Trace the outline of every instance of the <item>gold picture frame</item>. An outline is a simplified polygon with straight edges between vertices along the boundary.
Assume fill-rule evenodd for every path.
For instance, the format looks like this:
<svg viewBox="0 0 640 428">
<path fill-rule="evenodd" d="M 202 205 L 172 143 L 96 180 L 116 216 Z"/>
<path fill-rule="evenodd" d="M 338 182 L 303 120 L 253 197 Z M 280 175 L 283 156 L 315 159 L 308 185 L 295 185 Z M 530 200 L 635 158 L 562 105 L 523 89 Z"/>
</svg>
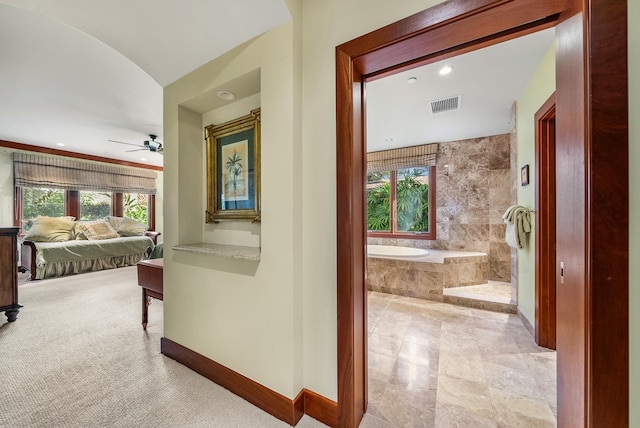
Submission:
<svg viewBox="0 0 640 428">
<path fill-rule="evenodd" d="M 260 108 L 253 110 L 247 115 L 219 125 L 210 125 L 205 127 L 207 167 L 207 209 L 205 215 L 205 223 L 215 223 L 221 220 L 250 220 L 254 222 L 261 222 L 260 207 Z"/>
</svg>

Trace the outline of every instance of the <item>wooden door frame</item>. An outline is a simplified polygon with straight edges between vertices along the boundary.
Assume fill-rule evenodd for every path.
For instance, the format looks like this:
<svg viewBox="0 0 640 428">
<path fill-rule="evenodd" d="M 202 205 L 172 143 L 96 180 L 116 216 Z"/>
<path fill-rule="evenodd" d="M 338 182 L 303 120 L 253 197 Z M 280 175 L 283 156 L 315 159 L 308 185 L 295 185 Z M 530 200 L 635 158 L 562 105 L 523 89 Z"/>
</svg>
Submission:
<svg viewBox="0 0 640 428">
<path fill-rule="evenodd" d="M 535 131 L 535 212 L 535 333 L 535 341 L 540 346 L 552 349 L 556 349 L 556 241 L 556 225 L 555 144 L 555 123 L 556 109 L 554 92 L 534 115 Z"/>
<path fill-rule="evenodd" d="M 575 261 L 569 273 L 581 298 L 566 316 L 581 327 L 572 333 L 579 338 L 558 351 L 559 426 L 628 426 L 628 219 L 628 185 L 627 157 L 628 146 L 626 38 L 627 24 L 626 2 L 611 0 L 534 0 L 451 0 L 336 47 L 337 297 L 337 333 L 338 427 L 357 427 L 367 407 L 366 376 L 366 294 L 364 282 L 366 235 L 365 226 L 365 183 L 364 80 L 473 50 L 557 24 L 557 116 L 565 132 L 557 141 L 573 168 L 558 184 L 558 192 L 566 192 L 577 185 L 575 193 L 561 194 L 576 208 L 575 229 L 585 242 L 558 255 Z M 558 213 L 559 220 L 565 221 L 569 213 Z M 613 187 L 616 196 L 606 199 Z"/>
</svg>

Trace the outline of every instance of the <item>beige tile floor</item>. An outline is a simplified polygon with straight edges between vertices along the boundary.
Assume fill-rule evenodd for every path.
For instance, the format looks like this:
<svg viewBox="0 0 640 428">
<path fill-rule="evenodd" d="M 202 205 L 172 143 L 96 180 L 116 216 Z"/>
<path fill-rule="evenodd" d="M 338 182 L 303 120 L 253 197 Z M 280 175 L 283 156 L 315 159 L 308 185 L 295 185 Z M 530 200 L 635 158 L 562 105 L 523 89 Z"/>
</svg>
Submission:
<svg viewBox="0 0 640 428">
<path fill-rule="evenodd" d="M 369 291 L 368 306 L 369 351 L 368 356 L 369 378 L 369 407 L 360 427 L 367 428 L 413 427 L 463 427 L 468 428 L 491 427 L 556 427 L 556 363 L 555 352 L 537 346 L 517 316 Z"/>
</svg>

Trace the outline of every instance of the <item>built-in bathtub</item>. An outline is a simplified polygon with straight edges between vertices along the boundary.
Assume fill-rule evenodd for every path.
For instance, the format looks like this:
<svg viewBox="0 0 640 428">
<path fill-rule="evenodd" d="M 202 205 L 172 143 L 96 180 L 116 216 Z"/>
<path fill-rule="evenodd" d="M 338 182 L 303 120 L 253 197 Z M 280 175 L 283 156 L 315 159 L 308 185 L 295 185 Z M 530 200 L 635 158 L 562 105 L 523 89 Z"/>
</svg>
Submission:
<svg viewBox="0 0 640 428">
<path fill-rule="evenodd" d="M 489 269 L 489 259 L 487 254 L 480 252 L 440 250 L 422 250 L 408 247 L 380 248 L 389 246 L 368 245 L 367 256 L 367 286 L 368 290 L 438 301 L 443 301 L 443 288 L 483 284 L 488 283 Z M 393 256 L 393 251 L 400 254 Z"/>
</svg>

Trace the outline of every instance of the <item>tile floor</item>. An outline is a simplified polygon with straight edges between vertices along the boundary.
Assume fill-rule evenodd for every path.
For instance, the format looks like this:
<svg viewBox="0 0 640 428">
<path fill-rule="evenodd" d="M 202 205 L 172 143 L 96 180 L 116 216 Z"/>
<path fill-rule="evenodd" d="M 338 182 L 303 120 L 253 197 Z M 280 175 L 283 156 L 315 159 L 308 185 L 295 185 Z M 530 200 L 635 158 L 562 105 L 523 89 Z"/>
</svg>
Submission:
<svg viewBox="0 0 640 428">
<path fill-rule="evenodd" d="M 492 427 L 556 427 L 556 363 L 555 352 L 537 346 L 518 316 L 369 291 L 368 307 L 369 351 L 368 356 L 369 378 L 369 407 L 361 426 L 372 428 L 411 427 L 462 427 L 469 428 Z"/>
</svg>

